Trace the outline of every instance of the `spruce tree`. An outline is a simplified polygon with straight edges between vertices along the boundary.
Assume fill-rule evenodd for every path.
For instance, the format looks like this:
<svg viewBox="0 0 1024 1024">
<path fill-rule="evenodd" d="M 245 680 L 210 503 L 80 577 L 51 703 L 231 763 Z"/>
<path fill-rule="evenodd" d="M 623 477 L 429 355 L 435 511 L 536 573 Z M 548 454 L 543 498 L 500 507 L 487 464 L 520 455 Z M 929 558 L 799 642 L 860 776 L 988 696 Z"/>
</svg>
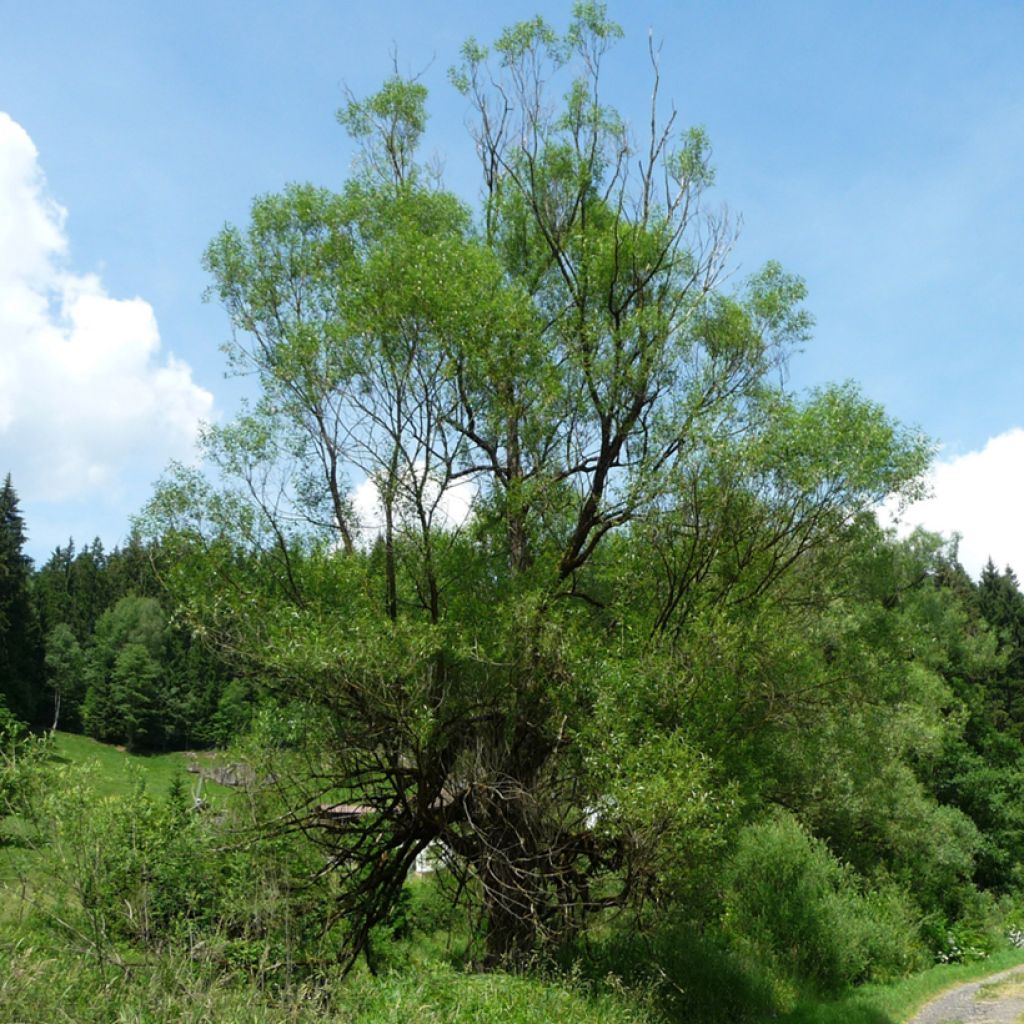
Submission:
<svg viewBox="0 0 1024 1024">
<path fill-rule="evenodd" d="M 1018 740 L 1024 739 L 1024 596 L 1021 592 L 1016 575 L 1008 565 L 1000 574 L 991 558 L 982 571 L 977 590 L 977 600 L 980 613 L 998 635 L 1000 651 L 1005 659 L 1005 667 L 988 687 L 987 702 L 993 722 L 998 729 Z"/>
<path fill-rule="evenodd" d="M 30 595 L 31 560 L 23 552 L 26 535 L 16 493 L 8 473 L 0 493 L 0 695 L 15 715 L 26 721 L 35 721 L 41 708 L 44 681 L 42 636 Z"/>
</svg>

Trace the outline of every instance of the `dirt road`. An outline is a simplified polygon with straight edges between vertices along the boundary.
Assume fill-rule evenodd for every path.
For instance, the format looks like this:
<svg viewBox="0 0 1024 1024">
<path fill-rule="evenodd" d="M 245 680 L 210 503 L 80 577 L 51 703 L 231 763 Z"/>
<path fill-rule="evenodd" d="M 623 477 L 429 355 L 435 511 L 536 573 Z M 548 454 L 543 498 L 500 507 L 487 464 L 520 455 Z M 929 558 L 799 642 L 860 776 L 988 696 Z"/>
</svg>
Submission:
<svg viewBox="0 0 1024 1024">
<path fill-rule="evenodd" d="M 908 1024 L 1016 1024 L 1024 1019 L 1024 967 L 1016 967 L 952 989 L 926 1004 Z"/>
</svg>

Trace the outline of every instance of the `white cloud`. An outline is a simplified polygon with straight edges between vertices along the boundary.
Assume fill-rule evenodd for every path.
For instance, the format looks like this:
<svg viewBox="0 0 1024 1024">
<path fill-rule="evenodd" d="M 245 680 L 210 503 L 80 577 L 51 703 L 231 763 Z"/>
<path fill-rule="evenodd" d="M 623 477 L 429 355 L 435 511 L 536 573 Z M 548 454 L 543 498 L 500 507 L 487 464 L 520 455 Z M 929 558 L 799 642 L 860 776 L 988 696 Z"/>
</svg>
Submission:
<svg viewBox="0 0 1024 1024">
<path fill-rule="evenodd" d="M 441 528 L 453 530 L 462 525 L 470 516 L 476 492 L 475 484 L 469 478 L 463 478 L 452 484 L 442 492 L 438 482 L 428 481 L 424 495 L 426 504 L 430 506 L 437 502 L 433 514 L 433 524 Z M 384 514 L 377 483 L 368 476 L 352 493 L 352 503 L 360 538 L 363 543 L 370 543 L 384 531 Z M 415 470 L 418 475 L 423 472 L 423 463 L 418 463 Z M 400 523 L 412 517 L 400 512 Z M 399 504 L 403 501 L 400 495 Z"/>
<path fill-rule="evenodd" d="M 1020 576 L 1024 571 L 1024 429 L 1015 428 L 990 439 L 981 450 L 937 462 L 931 473 L 932 496 L 909 507 L 903 515 L 900 532 L 904 533 L 918 525 L 945 535 L 960 534 L 959 558 L 962 564 L 975 578 L 990 556 L 1000 569 L 1009 564 Z"/>
<path fill-rule="evenodd" d="M 138 492 L 141 477 L 148 485 L 170 458 L 190 458 L 199 420 L 212 414 L 213 395 L 193 382 L 189 366 L 170 355 L 162 355 L 154 310 L 143 298 L 111 298 L 97 274 L 72 272 L 67 266 L 66 213 L 48 193 L 35 146 L 24 129 L 0 111 L 0 474 L 9 470 L 24 503 L 76 501 L 95 496 L 108 504 L 112 493 Z"/>
</svg>

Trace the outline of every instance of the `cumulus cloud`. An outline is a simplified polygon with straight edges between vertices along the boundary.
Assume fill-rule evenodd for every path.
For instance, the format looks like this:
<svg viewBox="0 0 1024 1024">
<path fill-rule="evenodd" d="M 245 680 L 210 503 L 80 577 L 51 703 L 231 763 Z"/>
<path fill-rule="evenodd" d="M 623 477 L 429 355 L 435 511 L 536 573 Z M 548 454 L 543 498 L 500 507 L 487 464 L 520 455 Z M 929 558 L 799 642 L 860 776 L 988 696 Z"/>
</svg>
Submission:
<svg viewBox="0 0 1024 1024">
<path fill-rule="evenodd" d="M 143 298 L 112 298 L 97 274 L 73 272 L 67 265 L 66 213 L 48 193 L 35 146 L 24 128 L 0 111 L 0 453 L 0 472 L 10 471 L 24 502 L 73 502 L 135 489 L 135 479 L 153 480 L 170 458 L 189 458 L 200 420 L 212 414 L 213 396 L 193 381 L 189 365 L 162 352 L 154 310 Z"/>
<path fill-rule="evenodd" d="M 466 477 L 457 481 L 442 491 L 438 482 L 427 481 L 424 495 L 426 504 L 433 509 L 433 524 L 444 529 L 454 530 L 463 524 L 470 516 L 476 492 L 475 484 Z M 352 493 L 352 504 L 360 540 L 367 545 L 384 532 L 384 513 L 378 486 L 371 477 L 367 477 Z M 399 510 L 399 524 L 411 516 Z M 420 462 L 416 467 L 417 474 L 423 473 L 423 466 Z"/>
<path fill-rule="evenodd" d="M 938 461 L 931 472 L 931 496 L 909 507 L 903 515 L 900 532 L 907 532 L 917 525 L 948 536 L 960 534 L 959 556 L 961 563 L 975 578 L 990 556 L 1000 569 L 1007 565 L 1024 577 L 1024 529 L 1021 510 L 1024 506 L 1024 429 L 1016 428 L 990 439 L 981 450 Z"/>
</svg>

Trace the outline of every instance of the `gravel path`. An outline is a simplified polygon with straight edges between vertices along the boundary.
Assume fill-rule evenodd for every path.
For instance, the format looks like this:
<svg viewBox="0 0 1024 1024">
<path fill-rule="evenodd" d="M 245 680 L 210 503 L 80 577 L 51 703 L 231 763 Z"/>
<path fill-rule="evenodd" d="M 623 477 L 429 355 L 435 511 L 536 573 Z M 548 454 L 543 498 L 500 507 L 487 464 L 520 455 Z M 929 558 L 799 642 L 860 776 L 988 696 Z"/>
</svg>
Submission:
<svg viewBox="0 0 1024 1024">
<path fill-rule="evenodd" d="M 983 988 L 1024 972 L 1024 967 L 1016 967 L 952 989 L 924 1006 L 908 1024 L 1001 1024 L 1014 1024 L 1024 1013 L 1024 997 L 997 999 L 978 999 L 978 991 Z"/>
</svg>

